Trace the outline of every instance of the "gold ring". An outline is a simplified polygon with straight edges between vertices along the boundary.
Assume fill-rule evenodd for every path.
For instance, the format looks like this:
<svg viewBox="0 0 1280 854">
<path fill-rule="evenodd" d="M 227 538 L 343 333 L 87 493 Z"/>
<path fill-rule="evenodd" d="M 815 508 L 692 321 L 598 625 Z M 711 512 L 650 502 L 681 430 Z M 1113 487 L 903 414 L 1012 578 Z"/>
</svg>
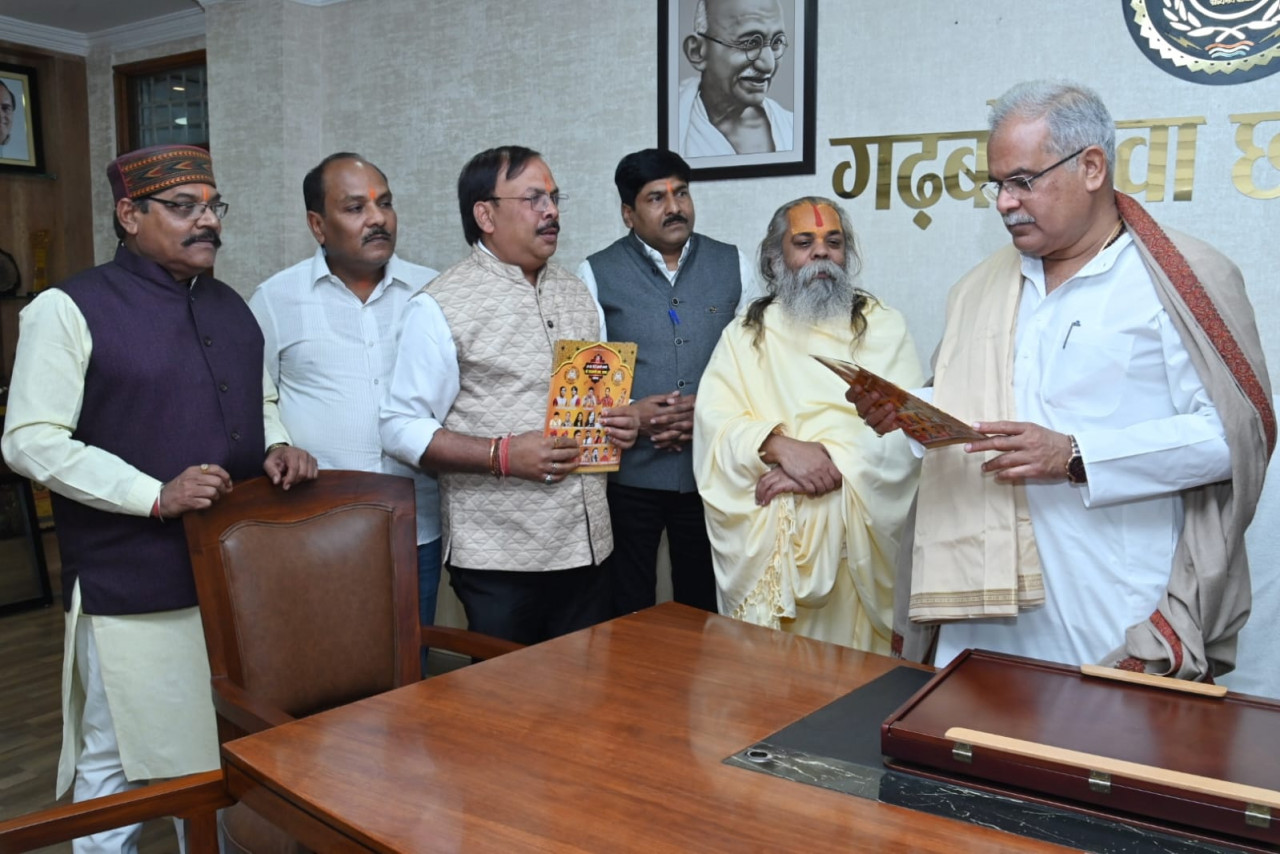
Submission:
<svg viewBox="0 0 1280 854">
<path fill-rule="evenodd" d="M 209 469 L 209 464 L 205 463 L 200 465 L 200 469 L 202 473 L 207 473 Z"/>
</svg>

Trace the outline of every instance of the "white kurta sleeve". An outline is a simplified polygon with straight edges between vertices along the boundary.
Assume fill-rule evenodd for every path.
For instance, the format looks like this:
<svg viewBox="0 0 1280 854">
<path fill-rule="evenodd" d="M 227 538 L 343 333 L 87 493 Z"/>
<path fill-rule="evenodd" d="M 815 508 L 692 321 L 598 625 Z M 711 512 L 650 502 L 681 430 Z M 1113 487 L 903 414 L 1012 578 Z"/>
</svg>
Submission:
<svg viewBox="0 0 1280 854">
<path fill-rule="evenodd" d="M 20 313 L 20 331 L 8 401 L 2 445 L 5 459 L 14 470 L 64 496 L 102 511 L 148 516 L 163 484 L 113 454 L 73 439 L 83 403 L 84 383 L 93 343 L 83 315 L 68 294 L 55 288 L 40 295 Z"/>
<path fill-rule="evenodd" d="M 406 306 L 392 378 L 380 412 L 380 434 L 383 447 L 388 454 L 406 464 L 417 467 L 422 456 L 450 410 L 460 390 L 460 375 L 456 347 L 443 312 L 436 301 L 424 292 L 409 299 Z"/>
<path fill-rule="evenodd" d="M 1089 477 L 1084 497 L 1086 506 L 1104 506 L 1172 493 L 1231 478 L 1230 451 L 1220 417 L 1192 364 L 1184 344 L 1163 310 L 1158 318 L 1169 393 L 1177 414 L 1141 422 L 1121 429 L 1088 431 L 1075 434 Z"/>
</svg>

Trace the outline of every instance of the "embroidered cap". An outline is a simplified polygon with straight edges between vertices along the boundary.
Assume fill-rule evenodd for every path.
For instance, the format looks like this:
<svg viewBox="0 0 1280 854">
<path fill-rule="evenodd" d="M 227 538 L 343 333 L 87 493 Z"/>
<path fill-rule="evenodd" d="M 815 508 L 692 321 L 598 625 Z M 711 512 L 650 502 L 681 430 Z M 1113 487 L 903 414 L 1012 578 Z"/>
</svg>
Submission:
<svg viewBox="0 0 1280 854">
<path fill-rule="evenodd" d="M 137 199 L 170 187 L 190 183 L 205 183 L 216 187 L 210 153 L 204 150 L 190 145 L 163 145 L 145 148 L 124 154 L 107 165 L 107 174 L 115 201 L 125 198 Z"/>
</svg>

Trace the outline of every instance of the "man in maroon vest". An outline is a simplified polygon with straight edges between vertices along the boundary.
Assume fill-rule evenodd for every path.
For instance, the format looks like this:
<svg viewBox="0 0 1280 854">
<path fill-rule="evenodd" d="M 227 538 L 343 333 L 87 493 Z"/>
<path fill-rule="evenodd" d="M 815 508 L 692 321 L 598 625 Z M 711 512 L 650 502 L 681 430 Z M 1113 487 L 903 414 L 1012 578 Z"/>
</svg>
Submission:
<svg viewBox="0 0 1280 854">
<path fill-rule="evenodd" d="M 62 560 L 62 589 L 67 618 L 63 680 L 64 739 L 57 786 L 60 797 L 74 780 L 76 801 L 112 794 L 151 780 L 215 769 L 218 758 L 208 665 L 180 515 L 209 506 L 232 488 L 233 482 L 264 472 L 283 488 L 316 476 L 312 455 L 291 446 L 275 412 L 275 389 L 263 379 L 263 338 L 249 308 L 234 290 L 205 273 L 213 264 L 227 207 L 218 194 L 208 152 L 188 146 L 162 146 L 126 154 L 108 165 L 119 245 L 113 261 L 77 275 L 38 297 L 23 311 L 3 440 L 3 454 L 12 468 L 51 489 Z M 140 825 L 75 840 L 76 851 L 134 851 Z"/>
</svg>

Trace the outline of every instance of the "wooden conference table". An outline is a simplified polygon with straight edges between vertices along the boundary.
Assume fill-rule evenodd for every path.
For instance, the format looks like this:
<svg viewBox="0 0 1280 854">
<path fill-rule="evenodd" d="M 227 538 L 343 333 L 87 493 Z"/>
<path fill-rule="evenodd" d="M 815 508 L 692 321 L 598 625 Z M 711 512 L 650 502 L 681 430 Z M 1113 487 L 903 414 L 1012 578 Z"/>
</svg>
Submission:
<svg viewBox="0 0 1280 854">
<path fill-rule="evenodd" d="M 723 760 L 892 668 L 902 662 L 791 636 L 668 603 L 605 624 L 223 745 L 229 787 L 236 796 L 319 851 L 620 852 L 803 851 L 955 852 L 1062 851 L 1060 847 L 722 764 Z"/>
</svg>

